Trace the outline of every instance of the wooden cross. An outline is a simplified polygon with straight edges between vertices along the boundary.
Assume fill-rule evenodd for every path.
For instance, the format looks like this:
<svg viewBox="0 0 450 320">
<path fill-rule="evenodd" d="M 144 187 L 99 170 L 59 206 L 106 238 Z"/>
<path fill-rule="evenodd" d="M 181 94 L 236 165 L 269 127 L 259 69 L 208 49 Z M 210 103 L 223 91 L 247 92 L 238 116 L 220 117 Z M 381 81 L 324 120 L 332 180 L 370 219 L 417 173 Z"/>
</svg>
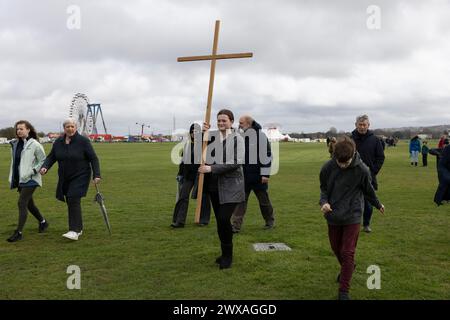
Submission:
<svg viewBox="0 0 450 320">
<path fill-rule="evenodd" d="M 176 61 L 181 62 L 211 60 L 210 77 L 207 104 L 206 114 L 204 123 L 210 125 L 211 109 L 214 81 L 215 72 L 216 60 L 224 59 L 243 58 L 251 58 L 253 55 L 253 53 L 246 53 L 224 54 L 217 54 L 218 41 L 220 25 L 220 21 L 216 19 L 212 54 L 210 55 L 201 56 L 179 57 Z M 197 203 L 195 214 L 195 223 L 199 223 L 201 210 L 202 198 L 204 179 L 204 175 L 202 172 L 199 176 L 198 184 Z M 208 139 L 208 132 L 205 132 L 202 147 L 202 152 L 201 165 L 204 165 L 206 157 L 206 151 Z"/>
</svg>

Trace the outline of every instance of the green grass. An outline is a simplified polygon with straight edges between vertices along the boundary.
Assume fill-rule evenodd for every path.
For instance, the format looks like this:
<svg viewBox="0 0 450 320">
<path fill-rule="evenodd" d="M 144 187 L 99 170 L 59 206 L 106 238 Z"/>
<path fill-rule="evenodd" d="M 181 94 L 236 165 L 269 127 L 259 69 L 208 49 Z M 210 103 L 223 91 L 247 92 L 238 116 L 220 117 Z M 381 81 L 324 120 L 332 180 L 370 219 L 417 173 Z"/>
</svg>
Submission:
<svg viewBox="0 0 450 320">
<path fill-rule="evenodd" d="M 100 158 L 104 180 L 101 187 L 109 211 L 113 234 L 109 238 L 97 205 L 93 203 L 94 191 L 92 187 L 83 202 L 84 232 L 79 242 L 70 242 L 60 236 L 67 231 L 67 212 L 65 204 L 55 199 L 56 165 L 44 179 L 44 187 L 35 192 L 35 200 L 51 226 L 46 234 L 37 234 L 37 223 L 30 214 L 24 232 L 24 240 L 11 244 L 4 241 L 13 231 L 17 222 L 17 192 L 8 190 L 10 148 L 0 145 L 0 289 L 0 299 L 335 299 L 337 291 L 336 277 L 338 265 L 328 243 L 326 223 L 318 207 L 319 190 L 318 176 L 321 165 L 327 160 L 328 152 L 324 144 L 281 144 L 280 173 L 271 179 L 270 194 L 276 213 L 276 229 L 267 231 L 262 229 L 264 222 L 257 207 L 256 199 L 252 194 L 242 232 L 234 238 L 235 250 L 233 268 L 220 272 L 213 261 L 220 252 L 214 217 L 210 226 L 200 228 L 193 224 L 194 202 L 191 203 L 187 227 L 171 231 L 170 226 L 175 198 L 177 166 L 170 162 L 171 144 L 96 144 L 95 148 Z M 397 147 L 386 150 L 386 162 L 379 176 L 379 197 L 386 207 L 386 216 L 374 212 L 372 234 L 361 234 L 356 254 L 357 269 L 352 282 L 352 297 L 358 299 L 450 299 L 450 215 L 448 206 L 436 207 L 432 200 L 437 184 L 435 158 L 430 156 L 428 168 L 409 166 L 406 141 Z M 257 242 L 284 242 L 293 248 L 291 252 L 253 252 L 251 245 Z M 73 264 L 81 267 L 81 290 L 66 289 L 67 267 Z M 381 268 L 381 290 L 368 290 L 366 267 L 375 264 Z"/>
</svg>

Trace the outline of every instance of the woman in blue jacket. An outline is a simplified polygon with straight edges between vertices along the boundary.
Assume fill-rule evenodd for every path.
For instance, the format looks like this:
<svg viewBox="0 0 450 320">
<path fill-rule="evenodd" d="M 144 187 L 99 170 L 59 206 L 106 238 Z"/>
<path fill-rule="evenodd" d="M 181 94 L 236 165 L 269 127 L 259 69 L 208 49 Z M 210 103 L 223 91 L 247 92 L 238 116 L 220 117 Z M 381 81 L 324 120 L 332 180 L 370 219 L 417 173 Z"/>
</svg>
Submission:
<svg viewBox="0 0 450 320">
<path fill-rule="evenodd" d="M 419 154 L 421 151 L 421 146 L 420 141 L 418 136 L 416 136 L 412 138 L 409 145 L 409 150 L 411 158 L 411 165 L 413 165 L 417 166 L 418 164 L 418 158 Z"/>
</svg>

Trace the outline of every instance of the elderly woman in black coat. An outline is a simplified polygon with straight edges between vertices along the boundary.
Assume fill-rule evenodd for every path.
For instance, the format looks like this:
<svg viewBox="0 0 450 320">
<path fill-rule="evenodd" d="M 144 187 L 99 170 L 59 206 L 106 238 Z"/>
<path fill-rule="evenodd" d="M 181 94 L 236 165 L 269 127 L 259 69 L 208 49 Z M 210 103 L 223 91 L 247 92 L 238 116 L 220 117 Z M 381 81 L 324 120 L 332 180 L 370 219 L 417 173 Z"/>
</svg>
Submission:
<svg viewBox="0 0 450 320">
<path fill-rule="evenodd" d="M 93 173 L 93 183 L 96 184 L 101 180 L 99 163 L 98 159 L 89 139 L 77 133 L 77 123 L 74 118 L 69 118 L 63 122 L 64 131 L 64 135 L 56 140 L 40 171 L 41 175 L 45 175 L 55 162 L 58 162 L 58 175 L 59 179 L 57 185 L 56 198 L 61 201 L 66 202 L 68 207 L 69 225 L 69 231 L 62 236 L 72 240 L 77 240 L 82 233 L 83 228 L 81 206 L 81 198 L 86 196 L 91 178 L 91 170 Z"/>
<path fill-rule="evenodd" d="M 245 200 L 245 190 L 243 170 L 242 166 L 245 156 L 244 141 L 240 134 L 235 131 L 232 127 L 234 120 L 234 115 L 230 110 L 224 109 L 219 111 L 217 118 L 218 131 L 210 132 L 210 143 L 207 150 L 206 164 L 199 167 L 198 172 L 206 174 L 205 181 L 206 192 L 209 194 L 216 218 L 218 235 L 221 243 L 222 255 L 217 258 L 216 261 L 221 269 L 231 268 L 233 252 L 231 217 L 237 206 Z M 204 130 L 209 130 L 209 125 L 204 123 Z"/>
</svg>

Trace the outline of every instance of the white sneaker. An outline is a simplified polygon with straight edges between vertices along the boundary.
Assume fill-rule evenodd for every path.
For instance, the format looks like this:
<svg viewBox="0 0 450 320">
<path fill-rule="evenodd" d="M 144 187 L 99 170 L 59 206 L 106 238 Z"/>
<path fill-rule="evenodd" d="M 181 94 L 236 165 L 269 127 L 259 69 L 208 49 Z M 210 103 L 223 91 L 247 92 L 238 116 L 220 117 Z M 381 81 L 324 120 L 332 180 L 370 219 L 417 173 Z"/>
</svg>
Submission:
<svg viewBox="0 0 450 320">
<path fill-rule="evenodd" d="M 74 241 L 78 240 L 78 238 L 80 234 L 77 233 L 73 231 L 70 231 L 66 233 L 62 235 L 62 236 L 71 240 L 75 240 Z"/>
</svg>

